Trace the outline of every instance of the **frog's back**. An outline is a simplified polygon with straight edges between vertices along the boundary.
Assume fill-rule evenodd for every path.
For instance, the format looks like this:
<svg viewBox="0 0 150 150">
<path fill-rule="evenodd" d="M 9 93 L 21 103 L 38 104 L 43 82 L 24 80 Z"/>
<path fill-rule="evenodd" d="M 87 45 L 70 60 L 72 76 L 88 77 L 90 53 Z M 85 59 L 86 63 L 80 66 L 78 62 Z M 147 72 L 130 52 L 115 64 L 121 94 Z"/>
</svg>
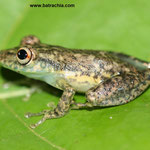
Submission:
<svg viewBox="0 0 150 150">
<path fill-rule="evenodd" d="M 106 72 L 109 72 L 113 74 L 114 72 L 121 71 L 121 69 L 125 70 L 126 69 L 128 70 L 130 66 L 125 62 L 119 59 L 119 57 L 117 57 L 110 53 L 106 51 L 88 50 L 84 50 L 68 49 L 61 47 L 51 47 L 50 50 L 48 50 L 45 57 L 47 57 L 47 59 L 52 61 L 55 65 L 54 67 L 55 71 L 59 71 L 63 70 L 75 72 L 82 72 L 82 75 L 87 75 L 91 73 L 93 73 L 96 75 L 101 75 Z"/>
</svg>

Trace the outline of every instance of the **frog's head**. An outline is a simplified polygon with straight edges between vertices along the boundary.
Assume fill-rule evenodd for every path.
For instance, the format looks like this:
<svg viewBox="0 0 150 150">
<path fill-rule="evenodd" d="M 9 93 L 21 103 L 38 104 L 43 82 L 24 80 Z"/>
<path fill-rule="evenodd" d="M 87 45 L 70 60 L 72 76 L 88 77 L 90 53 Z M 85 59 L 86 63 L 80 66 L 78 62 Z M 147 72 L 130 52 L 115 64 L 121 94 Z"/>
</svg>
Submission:
<svg viewBox="0 0 150 150">
<path fill-rule="evenodd" d="M 11 49 L 5 50 L 1 50 L 0 53 L 0 64 L 4 67 L 9 69 L 20 73 L 28 76 L 33 75 L 33 77 L 37 75 L 37 76 L 50 71 L 51 68 L 49 62 L 48 64 L 47 54 L 43 52 L 42 46 L 40 44 L 40 40 L 33 36 L 29 36 L 24 38 L 23 38 L 19 47 L 16 47 Z"/>
</svg>

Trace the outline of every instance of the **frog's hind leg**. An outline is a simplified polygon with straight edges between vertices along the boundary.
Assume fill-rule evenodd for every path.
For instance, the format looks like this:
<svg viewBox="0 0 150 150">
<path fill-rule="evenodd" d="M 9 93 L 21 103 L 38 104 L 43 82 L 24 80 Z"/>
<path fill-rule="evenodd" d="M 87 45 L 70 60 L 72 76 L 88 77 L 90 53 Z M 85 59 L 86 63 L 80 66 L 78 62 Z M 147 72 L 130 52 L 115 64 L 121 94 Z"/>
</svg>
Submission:
<svg viewBox="0 0 150 150">
<path fill-rule="evenodd" d="M 111 106 L 119 105 L 127 103 L 132 100 L 136 98 L 138 96 L 149 86 L 150 82 L 150 70 L 143 72 L 127 73 L 116 76 L 106 81 L 91 89 L 86 93 L 87 101 L 85 104 L 75 103 L 74 104 L 72 108 L 72 109 L 76 109 L 95 106 L 100 106 L 104 107 Z"/>
<path fill-rule="evenodd" d="M 141 69 L 145 69 L 150 68 L 150 62 L 149 62 L 142 60 L 139 59 L 132 56 L 127 55 L 125 54 L 114 52 L 108 52 L 111 54 L 118 57 L 122 60 L 129 63 L 130 64 L 136 67 L 137 68 Z"/>
</svg>

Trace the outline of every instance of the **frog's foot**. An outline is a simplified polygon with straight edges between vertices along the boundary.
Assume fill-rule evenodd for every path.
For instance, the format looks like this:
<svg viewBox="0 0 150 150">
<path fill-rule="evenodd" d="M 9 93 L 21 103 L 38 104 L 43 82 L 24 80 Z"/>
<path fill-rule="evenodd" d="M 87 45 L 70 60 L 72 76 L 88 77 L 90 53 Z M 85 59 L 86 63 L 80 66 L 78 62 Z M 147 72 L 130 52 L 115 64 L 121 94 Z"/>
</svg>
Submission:
<svg viewBox="0 0 150 150">
<path fill-rule="evenodd" d="M 7 83 L 3 83 L 2 86 L 5 90 L 6 89 L 10 88 L 10 86 L 14 83 L 10 82 L 5 82 Z"/>
<path fill-rule="evenodd" d="M 27 102 L 27 100 L 28 102 L 33 93 L 38 92 L 39 92 L 39 90 L 36 86 L 32 86 L 34 87 L 29 88 L 28 93 L 26 93 L 25 98 L 24 96 L 23 101 Z"/>
<path fill-rule="evenodd" d="M 42 111 L 38 113 L 31 113 L 29 112 L 25 114 L 25 117 L 28 118 L 38 116 L 44 115 L 44 117 L 36 123 L 35 124 L 31 124 L 30 127 L 33 129 L 37 127 L 37 126 L 41 124 L 47 119 L 49 110 L 45 110 L 43 111 Z"/>
<path fill-rule="evenodd" d="M 59 118 L 65 115 L 65 113 L 60 111 L 60 113 L 57 109 L 55 110 L 49 110 L 51 111 L 46 110 L 38 113 L 28 113 L 24 116 L 27 118 L 30 118 L 31 117 L 44 115 L 43 118 L 36 123 L 35 124 L 31 124 L 30 126 L 33 130 L 35 128 L 44 122 L 48 119 Z"/>
</svg>

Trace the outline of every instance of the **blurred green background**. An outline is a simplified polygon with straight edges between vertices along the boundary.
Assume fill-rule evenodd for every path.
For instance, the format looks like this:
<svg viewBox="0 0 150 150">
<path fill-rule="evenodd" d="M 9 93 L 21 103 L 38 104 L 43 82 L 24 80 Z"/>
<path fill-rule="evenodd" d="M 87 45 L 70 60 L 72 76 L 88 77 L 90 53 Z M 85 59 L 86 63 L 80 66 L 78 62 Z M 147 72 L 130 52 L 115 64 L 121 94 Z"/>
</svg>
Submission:
<svg viewBox="0 0 150 150">
<path fill-rule="evenodd" d="M 118 0 L 37 0 L 33 1 L 29 0 L 6 0 L 4 1 L 0 1 L 0 49 L 7 49 L 18 45 L 22 37 L 29 34 L 34 34 L 40 38 L 42 42 L 46 43 L 59 45 L 71 48 L 94 49 L 112 50 L 132 55 L 150 62 L 150 1 L 146 0 L 126 0 L 124 1 Z M 11 92 L 19 93 L 20 90 L 24 91 L 28 87 L 24 87 L 14 84 L 9 89 L 4 89 L 2 84 L 8 81 L 23 77 L 1 68 L 0 77 L 0 98 L 4 93 L 13 98 L 5 99 L 1 98 L 0 103 L 0 149 L 3 150 L 39 150 L 101 150 L 145 150 L 150 149 L 150 90 L 147 91 L 134 101 L 126 105 L 101 109 L 96 109 L 92 111 L 84 110 L 72 110 L 69 114 L 62 118 L 47 121 L 33 131 L 28 126 L 40 119 L 39 117 L 35 118 L 27 119 L 24 118 L 24 113 L 29 111 L 33 112 L 37 112 L 48 108 L 46 104 L 52 101 L 57 103 L 62 92 L 46 85 L 47 90 L 43 90 L 33 94 L 27 103 L 21 99 L 25 96 L 15 98 L 11 96 Z M 71 3 L 75 4 L 75 8 L 30 8 L 29 5 L 34 3 Z M 84 96 L 77 94 L 74 100 L 85 100 Z"/>
</svg>

